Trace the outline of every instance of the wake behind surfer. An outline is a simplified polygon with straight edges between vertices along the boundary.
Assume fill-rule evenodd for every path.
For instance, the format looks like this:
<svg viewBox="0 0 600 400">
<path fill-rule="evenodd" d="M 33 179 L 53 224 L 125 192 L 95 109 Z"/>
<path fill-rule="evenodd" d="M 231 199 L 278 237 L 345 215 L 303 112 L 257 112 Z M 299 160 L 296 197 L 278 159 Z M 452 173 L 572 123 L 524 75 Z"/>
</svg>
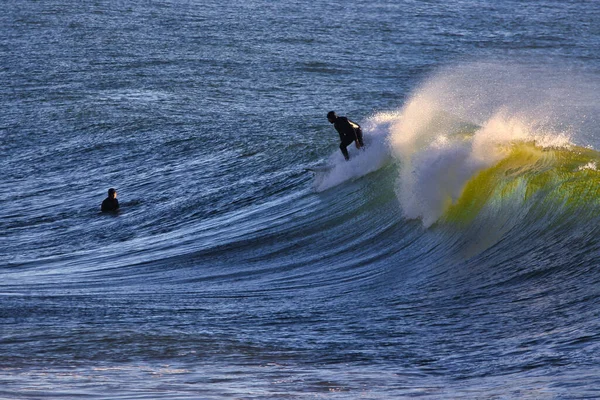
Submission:
<svg viewBox="0 0 600 400">
<path fill-rule="evenodd" d="M 108 188 L 108 197 L 102 202 L 101 207 L 101 211 L 104 212 L 113 212 L 118 211 L 119 207 L 119 203 L 117 199 L 117 193 L 115 189 L 114 188 L 110 188 L 109 190 Z"/>
<path fill-rule="evenodd" d="M 357 149 L 359 149 L 364 146 L 361 127 L 344 116 L 337 116 L 334 111 L 330 111 L 327 115 L 328 121 L 333 124 L 340 137 L 340 149 L 346 160 L 349 161 L 349 156 L 347 146 L 355 142 Z"/>
</svg>

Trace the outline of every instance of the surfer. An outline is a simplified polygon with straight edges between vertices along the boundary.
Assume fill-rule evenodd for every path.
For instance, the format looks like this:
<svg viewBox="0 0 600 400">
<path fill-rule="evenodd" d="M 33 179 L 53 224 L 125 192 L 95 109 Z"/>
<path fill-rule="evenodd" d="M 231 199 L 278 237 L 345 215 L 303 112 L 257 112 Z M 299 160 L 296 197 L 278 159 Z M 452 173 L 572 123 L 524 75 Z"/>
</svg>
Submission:
<svg viewBox="0 0 600 400">
<path fill-rule="evenodd" d="M 349 161 L 349 156 L 347 146 L 354 142 L 356 144 L 357 150 L 364 146 L 361 127 L 347 118 L 343 116 L 338 117 L 334 111 L 330 111 L 327 115 L 328 121 L 333 124 L 339 134 L 341 142 L 339 147 L 346 160 Z"/>
<path fill-rule="evenodd" d="M 108 197 L 102 202 L 101 209 L 102 212 L 113 212 L 118 210 L 119 208 L 119 203 L 117 199 L 117 193 L 115 189 L 114 188 L 110 188 L 109 190 L 108 188 Z"/>
</svg>

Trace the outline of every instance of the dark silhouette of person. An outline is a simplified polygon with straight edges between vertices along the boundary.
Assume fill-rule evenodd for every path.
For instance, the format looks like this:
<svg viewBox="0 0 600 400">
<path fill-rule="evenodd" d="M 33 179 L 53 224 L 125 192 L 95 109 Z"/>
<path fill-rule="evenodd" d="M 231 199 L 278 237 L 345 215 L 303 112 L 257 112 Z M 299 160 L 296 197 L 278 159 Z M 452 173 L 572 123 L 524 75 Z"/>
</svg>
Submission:
<svg viewBox="0 0 600 400">
<path fill-rule="evenodd" d="M 347 146 L 354 142 L 356 144 L 357 150 L 364 146 L 361 127 L 344 116 L 337 116 L 334 111 L 330 111 L 327 115 L 328 121 L 334 125 L 334 127 L 339 134 L 341 143 L 339 147 L 346 160 L 349 161 L 349 156 Z"/>
<path fill-rule="evenodd" d="M 117 193 L 115 189 L 114 188 L 110 188 L 109 190 L 108 188 L 108 197 L 102 202 L 101 209 L 102 212 L 114 212 L 118 210 L 119 208 L 119 203 L 117 199 Z"/>
</svg>

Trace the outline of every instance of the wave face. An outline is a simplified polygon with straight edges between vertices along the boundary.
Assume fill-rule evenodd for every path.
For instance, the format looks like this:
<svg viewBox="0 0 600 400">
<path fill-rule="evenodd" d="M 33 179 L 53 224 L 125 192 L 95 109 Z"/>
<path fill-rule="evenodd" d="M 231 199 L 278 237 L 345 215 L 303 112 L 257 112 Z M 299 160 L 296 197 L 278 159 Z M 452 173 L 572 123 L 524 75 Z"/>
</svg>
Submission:
<svg viewBox="0 0 600 400">
<path fill-rule="evenodd" d="M 386 258 L 384 264 L 409 284 L 401 290 L 413 299 L 435 303 L 432 313 L 449 331 L 462 337 L 466 346 L 480 348 L 483 359 L 495 352 L 498 361 L 488 360 L 487 368 L 505 371 L 529 387 L 516 370 L 525 371 L 551 365 L 558 370 L 576 364 L 591 367 L 594 362 L 585 355 L 581 364 L 570 357 L 597 348 L 596 323 L 587 324 L 598 306 L 600 276 L 597 259 L 600 249 L 600 153 L 593 147 L 599 134 L 596 106 L 590 103 L 599 89 L 597 79 L 550 68 L 475 63 L 446 68 L 433 75 L 410 96 L 403 107 L 397 111 L 376 113 L 365 121 L 366 136 L 379 145 L 385 143 L 388 151 L 367 149 L 357 156 L 386 166 L 378 174 L 364 176 L 363 181 L 376 179 L 376 185 L 393 185 L 402 227 L 411 228 L 393 234 L 397 244 L 386 250 L 398 254 Z M 464 352 L 453 347 L 450 365 L 474 372 L 462 363 Z M 346 177 L 345 185 L 362 175 L 353 172 Z M 343 168 L 345 162 L 333 155 L 335 168 Z M 382 284 L 376 291 L 381 295 L 388 287 Z M 500 347 L 493 350 L 489 346 L 493 341 Z M 526 390 L 524 397 L 537 397 Z M 550 373 L 559 382 L 564 378 Z M 411 307 L 400 301 L 399 307 Z"/>
</svg>

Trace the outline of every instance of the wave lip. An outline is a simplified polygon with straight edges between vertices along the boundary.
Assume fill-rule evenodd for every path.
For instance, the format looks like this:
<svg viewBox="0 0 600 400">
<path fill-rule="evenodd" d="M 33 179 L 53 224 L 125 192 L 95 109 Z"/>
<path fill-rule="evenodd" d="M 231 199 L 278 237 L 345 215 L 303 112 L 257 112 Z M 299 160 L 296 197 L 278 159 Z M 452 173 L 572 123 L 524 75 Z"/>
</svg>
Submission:
<svg viewBox="0 0 600 400">
<path fill-rule="evenodd" d="M 420 219 L 425 227 L 450 218 L 449 211 L 455 219 L 458 204 L 464 207 L 465 197 L 484 202 L 486 191 L 510 192 L 507 188 L 523 185 L 527 193 L 537 190 L 552 191 L 544 185 L 561 185 L 579 177 L 582 171 L 587 171 L 587 178 L 595 182 L 598 153 L 575 145 L 574 140 L 580 133 L 575 129 L 577 119 L 567 119 L 568 112 L 556 113 L 557 105 L 542 101 L 535 88 L 551 85 L 545 78 L 519 73 L 522 67 L 475 64 L 445 70 L 433 77 L 414 93 L 400 111 L 387 117 L 388 139 L 393 155 L 400 163 L 396 190 L 405 218 Z M 505 165 L 518 164 L 518 168 L 528 171 L 525 175 L 502 169 L 503 179 L 496 175 L 494 182 L 485 180 L 484 176 L 490 179 L 494 173 L 488 171 L 506 160 Z M 552 82 L 555 91 L 565 91 L 570 82 Z M 580 188 L 571 193 L 572 200 L 586 191 Z M 590 96 L 572 94 L 572 97 L 585 98 Z M 546 181 L 540 188 L 534 189 L 542 180 Z M 478 191 L 482 193 L 479 197 L 473 194 Z M 591 186 L 583 182 L 580 187 Z"/>
</svg>

